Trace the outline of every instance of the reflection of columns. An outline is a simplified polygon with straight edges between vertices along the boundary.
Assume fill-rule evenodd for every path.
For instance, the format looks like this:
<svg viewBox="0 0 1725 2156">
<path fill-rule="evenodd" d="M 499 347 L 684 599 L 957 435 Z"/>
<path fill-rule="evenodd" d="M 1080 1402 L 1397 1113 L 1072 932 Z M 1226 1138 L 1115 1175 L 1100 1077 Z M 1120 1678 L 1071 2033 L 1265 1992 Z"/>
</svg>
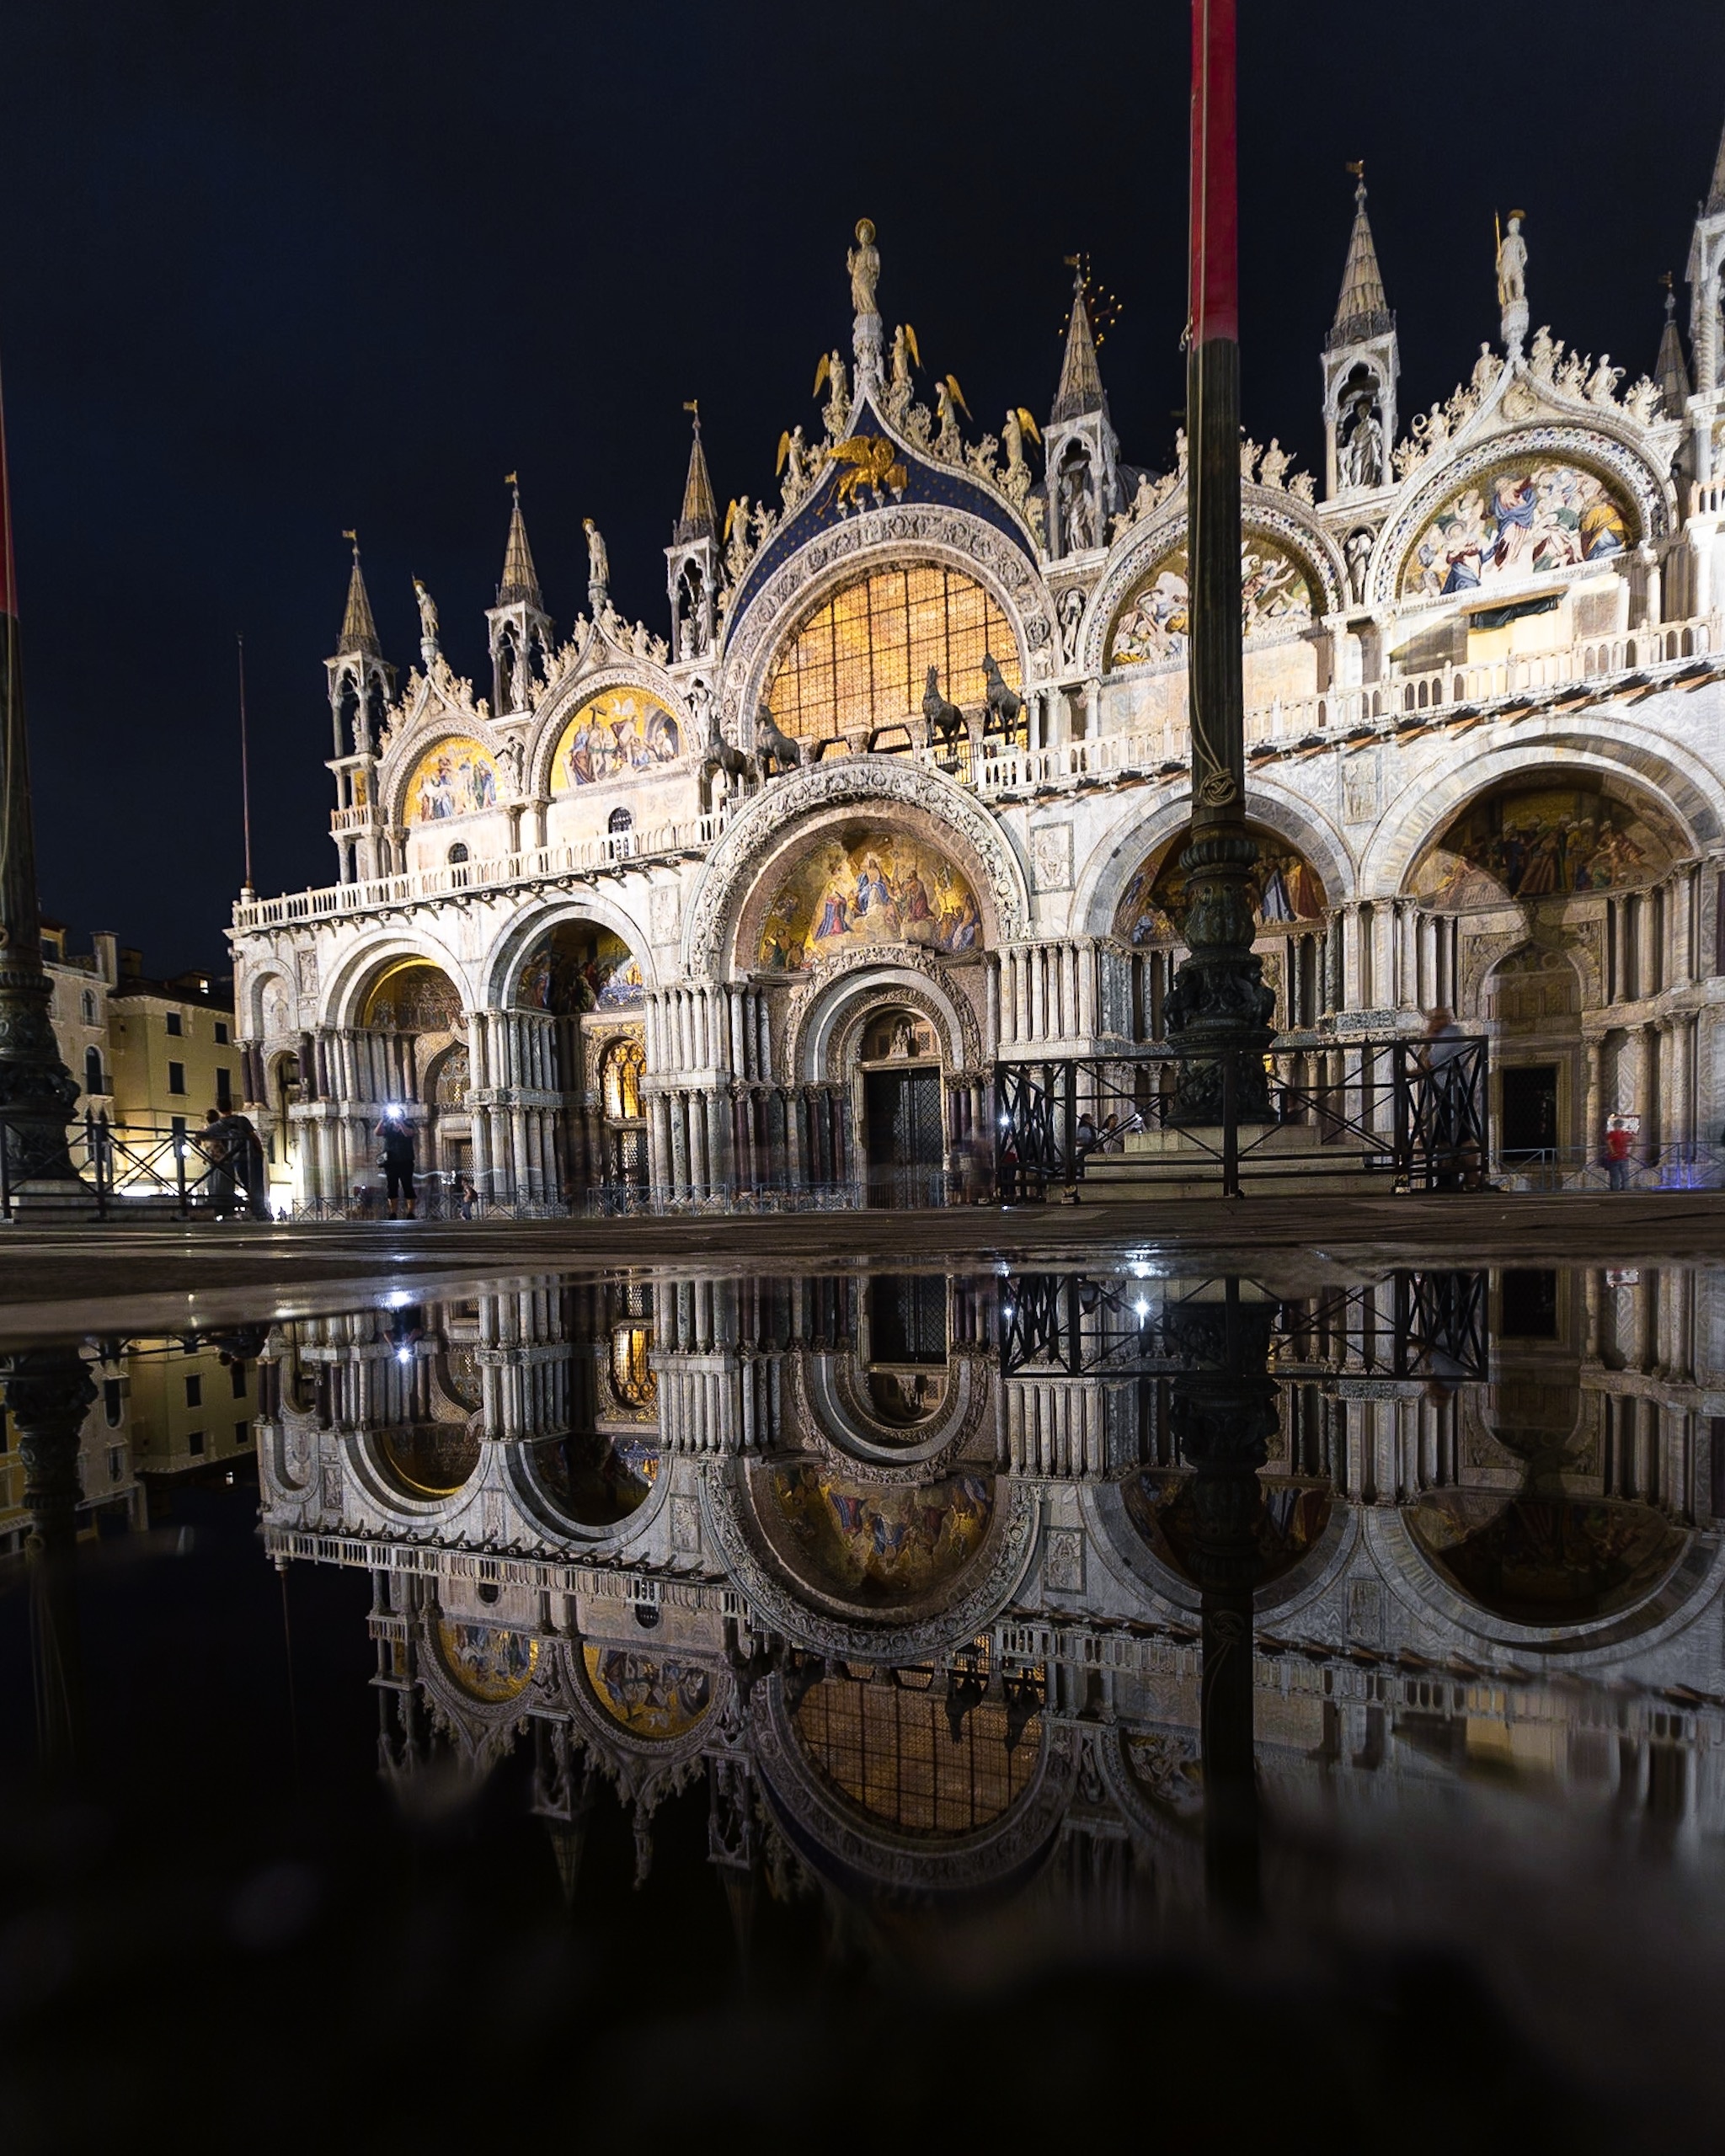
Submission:
<svg viewBox="0 0 1725 2156">
<path fill-rule="evenodd" d="M 50 1777 L 61 1777 L 72 1769 L 79 1742 L 82 1677 L 76 1595 L 77 1507 L 81 1495 L 78 1458 L 83 1418 L 97 1392 L 81 1355 L 74 1348 L 55 1348 L 0 1358 L 0 1385 L 19 1433 L 18 1451 L 24 1476 L 24 1503 L 29 1519 L 27 1540 L 31 1650 L 35 1671 L 39 1750 L 42 1766 Z"/>
</svg>

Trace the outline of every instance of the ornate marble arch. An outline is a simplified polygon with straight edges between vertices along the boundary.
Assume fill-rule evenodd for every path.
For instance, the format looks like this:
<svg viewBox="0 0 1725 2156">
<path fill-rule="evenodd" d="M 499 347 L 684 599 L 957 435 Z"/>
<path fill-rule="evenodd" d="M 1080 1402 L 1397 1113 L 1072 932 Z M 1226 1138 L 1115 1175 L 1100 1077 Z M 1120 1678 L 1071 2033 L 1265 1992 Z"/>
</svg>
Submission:
<svg viewBox="0 0 1725 2156">
<path fill-rule="evenodd" d="M 727 628 L 723 653 L 724 682 L 722 705 L 728 734 L 739 740 L 743 715 L 751 715 L 766 690 L 782 643 L 841 585 L 872 569 L 924 562 L 951 568 L 982 584 L 1001 607 L 1017 639 L 1019 661 L 1026 686 L 1053 678 L 1058 645 L 1053 606 L 1045 585 L 1021 547 L 988 522 L 958 510 L 926 503 L 868 510 L 823 531 L 780 563 Z"/>
<path fill-rule="evenodd" d="M 719 978 L 735 920 L 772 857 L 782 848 L 791 824 L 821 812 L 856 805 L 888 816 L 895 805 L 921 811 L 967 845 L 993 904 L 998 935 L 1002 942 L 1023 937 L 1029 915 L 1028 892 L 1023 869 L 995 820 L 965 791 L 936 773 L 896 758 L 866 755 L 843 759 L 789 774 L 762 788 L 725 833 L 708 859 L 692 905 L 686 910 L 681 957 L 685 973 L 707 979 Z"/>
<path fill-rule="evenodd" d="M 524 791 L 533 798 L 547 798 L 557 791 L 555 766 L 565 733 L 580 711 L 596 699 L 631 692 L 664 709 L 674 721 L 680 736 L 678 758 L 665 760 L 660 768 L 678 768 L 697 746 L 695 721 L 685 699 L 665 674 L 636 659 L 598 664 L 585 671 L 574 669 L 560 675 L 554 686 L 542 692 L 535 713 L 526 758 Z"/>
<path fill-rule="evenodd" d="M 949 1595 L 943 1586 L 932 1608 L 895 1617 L 889 1609 L 871 1622 L 814 1605 L 800 1582 L 789 1576 L 785 1561 L 766 1540 L 743 1485 L 748 1468 L 739 1461 L 710 1463 L 702 1481 L 702 1524 L 730 1577 L 766 1627 L 817 1654 L 874 1663 L 908 1664 L 929 1660 L 989 1627 L 1018 1587 L 1034 1553 L 1039 1512 L 1037 1497 L 1022 1481 L 1001 1476 L 995 1479 L 993 1513 L 980 1548 Z"/>
<path fill-rule="evenodd" d="M 520 971 L 538 940 L 564 922 L 585 922 L 612 933 L 626 944 L 641 971 L 644 994 L 652 994 L 660 984 L 647 924 L 634 918 L 618 899 L 595 887 L 582 890 L 529 907 L 509 918 L 476 969 L 487 1008 L 500 1008 L 510 1004 Z"/>
<path fill-rule="evenodd" d="M 639 1503 L 611 1523 L 583 1522 L 557 1500 L 535 1456 L 540 1444 L 558 1443 L 558 1439 L 524 1440 L 510 1447 L 511 1457 L 505 1471 L 511 1497 L 536 1529 L 553 1545 L 578 1546 L 585 1553 L 595 1555 L 643 1540 L 670 1500 L 671 1480 L 662 1449 L 659 1471 Z"/>
<path fill-rule="evenodd" d="M 1399 792 L 1375 829 L 1359 868 L 1359 894 L 1372 899 L 1402 894 L 1415 865 L 1465 805 L 1511 778 L 1530 781 L 1542 774 L 1579 768 L 1647 792 L 1678 826 L 1690 847 L 1697 850 L 1725 830 L 1725 805 L 1717 782 L 1679 745 L 1621 713 L 1589 711 L 1585 733 L 1551 721 L 1543 730 L 1524 723 L 1503 746 L 1484 749 L 1459 767 L 1428 771 Z"/>
<path fill-rule="evenodd" d="M 1090 600 L 1079 631 L 1078 664 L 1083 672 L 1095 676 L 1108 670 L 1107 644 L 1116 619 L 1133 589 L 1163 558 L 1185 547 L 1188 520 L 1183 490 L 1172 496 L 1162 511 L 1131 530 L 1108 565 Z M 1296 562 L 1312 588 L 1314 619 L 1338 611 L 1346 605 L 1347 569 L 1338 543 L 1314 518 L 1300 514 L 1300 505 L 1284 493 L 1247 484 L 1242 494 L 1242 539 L 1248 547 L 1253 533 L 1262 534 Z"/>
<path fill-rule="evenodd" d="M 1186 827 L 1190 814 L 1189 792 L 1165 800 L 1152 815 L 1146 818 L 1128 798 L 1116 821 L 1094 846 L 1074 899 L 1072 917 L 1085 934 L 1111 937 L 1124 893 L 1142 864 Z M 1270 830 L 1309 861 L 1322 882 L 1330 905 L 1341 905 L 1355 895 L 1356 870 L 1353 857 L 1339 830 L 1309 798 L 1280 790 L 1275 772 L 1254 772 L 1251 776 L 1248 794 L 1251 820 Z"/>
<path fill-rule="evenodd" d="M 1499 472 L 1516 467 L 1559 467 L 1597 477 L 1629 513 L 1621 542 L 1611 553 L 1627 552 L 1642 542 L 1662 538 L 1670 531 L 1675 503 L 1669 483 L 1624 437 L 1605 429 L 1560 422 L 1509 429 L 1475 440 L 1440 462 L 1422 467 L 1381 532 L 1367 570 L 1367 604 L 1386 606 L 1405 603 L 1403 592 L 1416 547 L 1438 514 Z M 1532 582 L 1541 573 L 1529 567 L 1526 580 Z"/>
<path fill-rule="evenodd" d="M 392 931 L 364 938 L 344 954 L 340 963 L 320 985 L 318 1026 L 338 1027 L 358 1026 L 365 1002 L 380 974 L 397 963 L 414 963 L 434 967 L 446 975 L 462 998 L 463 1011 L 473 1008 L 467 969 L 441 940 L 418 928 L 410 935 Z"/>
<path fill-rule="evenodd" d="M 985 1067 L 980 1024 L 969 999 L 948 984 L 941 963 L 911 946 L 850 950 L 805 977 L 788 1001 L 784 1017 L 787 1064 L 800 1077 L 813 1079 L 846 1070 L 846 1043 L 869 1015 L 863 1002 L 901 1001 L 929 1019 L 947 1043 L 951 1076 L 982 1072 Z"/>
<path fill-rule="evenodd" d="M 721 1657 L 658 1643 L 656 1634 L 640 1631 L 633 1641 L 548 1639 L 541 1645 L 542 1666 L 535 1710 L 558 1715 L 592 1764 L 611 1781 L 622 1803 L 649 1816 L 665 1798 L 687 1786 L 705 1771 L 705 1758 L 735 1710 L 735 1684 Z M 653 1735 L 630 1729 L 602 1700 L 590 1660 L 595 1648 L 662 1665 L 673 1661 L 702 1674 L 707 1689 L 707 1705 L 668 1734 Z"/>
<path fill-rule="evenodd" d="M 868 1880 L 889 1891 L 912 1893 L 968 1891 L 1025 1870 L 1054 1842 L 1072 1801 L 1081 1737 L 1075 1729 L 1044 1727 L 1038 1764 L 1028 1785 L 999 1816 L 977 1828 L 936 1838 L 895 1828 L 852 1802 L 816 1766 L 784 1700 L 782 1681 L 775 1675 L 765 1688 L 765 1709 L 754 1718 L 756 1768 L 772 1792 L 775 1809 L 793 1826 L 806 1854 L 824 1851 L 851 1877 Z"/>
</svg>

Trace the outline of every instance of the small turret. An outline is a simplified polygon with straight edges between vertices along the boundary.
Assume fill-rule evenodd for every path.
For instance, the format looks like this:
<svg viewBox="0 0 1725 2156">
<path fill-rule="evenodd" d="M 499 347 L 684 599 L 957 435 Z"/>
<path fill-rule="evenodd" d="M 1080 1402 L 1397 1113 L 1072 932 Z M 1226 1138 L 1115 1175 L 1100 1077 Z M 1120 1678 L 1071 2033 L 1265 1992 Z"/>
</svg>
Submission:
<svg viewBox="0 0 1725 2156">
<path fill-rule="evenodd" d="M 718 525 L 715 501 L 702 439 L 697 400 L 683 407 L 692 415 L 692 435 L 681 512 L 674 527 L 672 543 L 666 550 L 671 620 L 670 657 L 674 664 L 708 658 L 714 641 L 718 581 Z"/>
<path fill-rule="evenodd" d="M 1708 396 L 1719 387 L 1721 334 L 1720 308 L 1722 264 L 1725 264 L 1725 135 L 1722 135 L 1708 194 L 1697 216 L 1686 273 L 1691 299 L 1690 333 L 1696 394 Z"/>
<path fill-rule="evenodd" d="M 513 472 L 505 478 L 511 489 L 512 506 L 502 577 L 497 590 L 497 603 L 487 611 L 494 677 L 493 711 L 498 717 L 527 709 L 536 650 L 542 675 L 554 637 L 553 623 L 546 611 L 521 511 L 517 476 Z"/>
<path fill-rule="evenodd" d="M 345 610 L 335 656 L 325 661 L 334 724 L 334 755 L 339 759 L 348 754 L 350 741 L 354 753 L 369 754 L 373 745 L 377 723 L 393 693 L 393 670 L 385 664 L 363 574 L 356 536 L 351 531 L 344 534 L 352 543 L 352 564 Z"/>
<path fill-rule="evenodd" d="M 1070 257 L 1067 263 L 1074 270 L 1073 293 L 1060 375 L 1044 439 L 1049 508 L 1047 524 L 1049 554 L 1057 558 L 1087 552 L 1106 545 L 1109 517 L 1119 506 L 1118 445 L 1101 379 L 1084 266 L 1080 258 Z"/>
<path fill-rule="evenodd" d="M 336 654 L 325 662 L 333 728 L 333 755 L 329 766 L 337 782 L 337 806 L 331 825 L 344 883 L 385 872 L 382 818 L 376 792 L 377 737 L 383 713 L 394 695 L 394 670 L 384 661 L 361 567 L 356 534 L 350 531 L 343 535 L 353 543 L 352 565 L 345 609 Z"/>
<path fill-rule="evenodd" d="M 1356 177 L 1355 213 L 1335 317 L 1322 357 L 1326 440 L 1326 499 L 1374 492 L 1390 482 L 1389 451 L 1397 433 L 1396 387 L 1399 374 L 1399 351 L 1394 314 L 1390 311 L 1367 211 L 1363 163 L 1348 166 Z"/>
<path fill-rule="evenodd" d="M 1680 336 L 1675 320 L 1676 303 L 1674 279 L 1669 271 L 1663 280 L 1665 286 L 1664 323 L 1653 376 L 1659 390 L 1662 415 L 1669 419 L 1682 419 L 1692 390 Z"/>
</svg>

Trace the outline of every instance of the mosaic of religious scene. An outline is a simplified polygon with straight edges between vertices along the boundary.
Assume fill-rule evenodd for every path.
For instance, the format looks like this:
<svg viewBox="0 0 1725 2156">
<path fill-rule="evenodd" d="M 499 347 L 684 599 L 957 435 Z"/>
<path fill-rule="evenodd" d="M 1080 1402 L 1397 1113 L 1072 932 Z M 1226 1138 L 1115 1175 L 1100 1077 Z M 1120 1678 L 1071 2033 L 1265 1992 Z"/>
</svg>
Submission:
<svg viewBox="0 0 1725 2156">
<path fill-rule="evenodd" d="M 1181 942 L 1188 907 L 1185 873 L 1178 864 L 1185 842 L 1183 835 L 1176 837 L 1145 862 L 1129 884 L 1116 913 L 1115 935 L 1140 948 Z M 1327 901 L 1323 884 L 1303 857 L 1275 835 L 1252 829 L 1260 855 L 1252 877 L 1253 905 L 1259 934 L 1274 933 L 1322 920 Z"/>
<path fill-rule="evenodd" d="M 697 1721 L 711 1705 L 711 1677 L 705 1668 L 667 1655 L 652 1656 L 633 1651 L 588 1644 L 582 1650 L 589 1684 L 597 1701 L 615 1721 L 638 1736 L 667 1739 L 681 1735 Z"/>
<path fill-rule="evenodd" d="M 635 1433 L 622 1436 L 590 1433 L 537 1444 L 532 1452 L 535 1471 L 560 1513 L 582 1525 L 598 1527 L 613 1525 L 637 1510 L 648 1497 L 660 1471 L 660 1455 L 658 1445 Z"/>
<path fill-rule="evenodd" d="M 824 841 L 784 876 L 772 895 L 761 933 L 757 964 L 765 970 L 798 971 L 842 952 L 862 947 L 909 944 L 955 955 L 980 947 L 982 915 L 969 883 L 943 855 L 900 833 L 868 831 Z"/>
<path fill-rule="evenodd" d="M 1194 1577 L 1199 1528 L 1190 1473 L 1146 1470 L 1124 1486 L 1124 1495 L 1129 1517 L 1156 1556 L 1184 1577 Z M 1330 1516 L 1332 1498 L 1329 1488 L 1265 1476 L 1260 1478 L 1263 1498 L 1256 1528 L 1261 1581 L 1270 1581 L 1291 1568 L 1320 1538 Z"/>
<path fill-rule="evenodd" d="M 638 1003 L 645 992 L 639 965 L 624 942 L 612 932 L 579 922 L 564 922 L 551 931 L 536 944 L 518 975 L 516 1001 L 519 1007 L 569 1015 Z"/>
<path fill-rule="evenodd" d="M 414 825 L 459 817 L 494 808 L 499 796 L 495 766 L 481 745 L 467 737 L 444 739 L 422 758 L 408 785 L 403 821 Z"/>
<path fill-rule="evenodd" d="M 1680 835 L 1663 813 L 1647 802 L 1621 802 L 1592 788 L 1569 785 L 1528 788 L 1496 794 L 1464 811 L 1418 863 L 1411 891 L 1434 907 L 1461 910 L 1616 888 L 1653 879 L 1684 849 Z"/>
<path fill-rule="evenodd" d="M 379 1447 L 383 1464 L 400 1485 L 416 1496 L 436 1497 L 455 1494 L 467 1484 L 478 1465 L 479 1444 L 462 1422 L 427 1422 L 398 1426 L 380 1433 Z"/>
<path fill-rule="evenodd" d="M 905 1486 L 841 1480 L 826 1470 L 802 1467 L 773 1470 L 772 1486 L 776 1503 L 819 1580 L 848 1599 L 884 1605 L 913 1598 L 960 1572 L 980 1544 L 992 1514 L 993 1499 L 989 1482 L 975 1475 L 959 1474 L 921 1486 Z"/>
<path fill-rule="evenodd" d="M 1649 1507 L 1632 1503 L 1462 1491 L 1428 1492 L 1407 1515 L 1414 1540 L 1436 1566 L 1469 1600 L 1514 1622 L 1541 1625 L 1566 1625 L 1604 1617 L 1647 1598 L 1683 1553 L 1686 1538 L 1670 1519 Z"/>
<path fill-rule="evenodd" d="M 532 1679 L 538 1653 L 537 1640 L 507 1629 L 441 1619 L 438 1625 L 438 1645 L 444 1663 L 460 1686 L 473 1698 L 487 1703 L 502 1703 L 520 1696 Z"/>
<path fill-rule="evenodd" d="M 1597 474 L 1573 465 L 1541 460 L 1493 472 L 1452 498 L 1428 523 L 1413 547 L 1403 578 L 1403 596 L 1445 595 L 1512 581 L 1620 553 L 1632 542 L 1631 515 Z"/>
<path fill-rule="evenodd" d="M 1162 662 L 1183 658 L 1188 645 L 1188 557 L 1183 547 L 1161 558 L 1130 595 L 1115 622 L 1108 659 L 1111 665 Z M 1292 555 L 1263 536 L 1251 532 L 1243 540 L 1242 552 L 1242 606 L 1243 633 L 1248 639 L 1268 631 L 1295 627 L 1312 619 L 1316 610 L 1307 573 Z"/>
<path fill-rule="evenodd" d="M 464 1029 L 460 994 L 447 975 L 434 965 L 410 959 L 390 968 L 377 979 L 366 1000 L 360 1022 L 366 1027 L 423 1033 L 456 1033 Z"/>
<path fill-rule="evenodd" d="M 553 760 L 552 789 L 554 794 L 636 771 L 649 771 L 676 760 L 682 752 L 677 720 L 662 702 L 642 689 L 631 686 L 607 690 L 587 700 L 568 723 Z"/>
</svg>

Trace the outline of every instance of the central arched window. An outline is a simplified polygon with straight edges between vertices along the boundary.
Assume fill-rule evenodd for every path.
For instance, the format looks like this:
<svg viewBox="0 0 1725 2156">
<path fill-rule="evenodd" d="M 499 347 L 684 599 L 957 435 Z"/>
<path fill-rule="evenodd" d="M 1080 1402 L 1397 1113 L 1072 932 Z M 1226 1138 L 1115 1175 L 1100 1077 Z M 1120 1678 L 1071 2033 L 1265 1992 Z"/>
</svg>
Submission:
<svg viewBox="0 0 1725 2156">
<path fill-rule="evenodd" d="M 1010 687 L 1022 686 L 1016 638 L 1001 607 L 978 583 L 958 572 L 932 565 L 878 571 L 845 587 L 807 619 L 778 661 L 766 696 L 778 725 L 789 734 L 813 739 L 836 739 L 848 729 L 912 721 L 913 739 L 921 739 L 921 709 L 929 666 L 935 666 L 947 701 L 969 708 L 985 702 L 984 654 L 992 654 Z"/>
</svg>

